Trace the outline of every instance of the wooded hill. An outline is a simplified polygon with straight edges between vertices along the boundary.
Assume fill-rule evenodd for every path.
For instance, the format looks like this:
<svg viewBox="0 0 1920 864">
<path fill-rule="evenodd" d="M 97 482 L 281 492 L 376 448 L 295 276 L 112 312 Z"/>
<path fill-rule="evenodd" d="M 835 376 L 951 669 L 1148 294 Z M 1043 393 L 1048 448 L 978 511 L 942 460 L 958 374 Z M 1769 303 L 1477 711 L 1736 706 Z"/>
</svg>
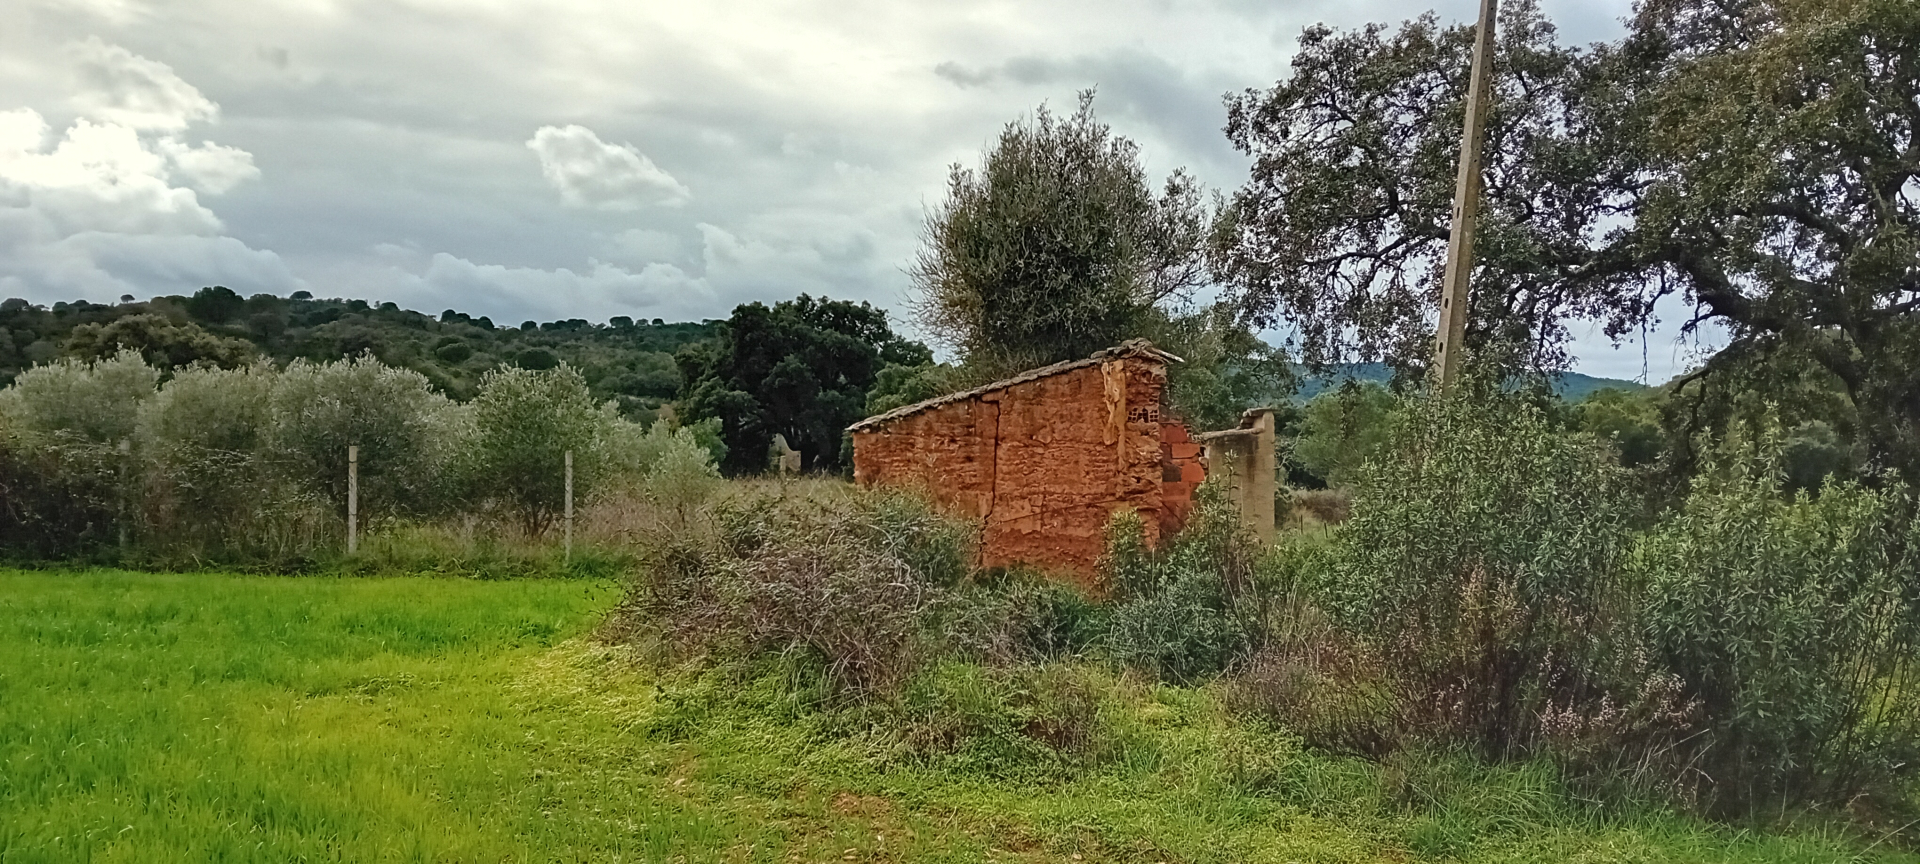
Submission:
<svg viewBox="0 0 1920 864">
<path fill-rule="evenodd" d="M 1393 378 L 1393 370 L 1386 363 L 1335 363 L 1324 375 L 1314 375 L 1305 366 L 1296 366 L 1295 370 L 1300 382 L 1291 399 L 1297 403 L 1304 403 L 1326 391 L 1335 389 L 1345 382 L 1388 384 Z M 1597 390 L 1615 389 L 1633 392 L 1647 389 L 1648 385 L 1628 380 L 1593 376 L 1575 372 L 1561 372 L 1551 376 L 1554 393 L 1567 402 L 1580 402 Z"/>
<path fill-rule="evenodd" d="M 617 400 L 624 414 L 646 416 L 676 394 L 681 379 L 672 355 L 683 346 L 715 336 L 717 321 L 672 323 L 615 317 L 605 325 L 577 319 L 505 326 L 450 309 L 435 317 L 384 303 L 353 299 L 316 299 L 303 290 L 287 298 L 264 294 L 244 297 L 216 285 L 187 296 L 164 296 L 109 305 L 80 300 L 41 306 L 16 298 L 0 302 L 0 388 L 29 367 L 64 356 L 97 357 L 110 355 L 121 346 L 135 347 L 153 364 L 169 368 L 205 360 L 228 367 L 262 357 L 283 363 L 299 357 L 324 362 L 369 352 L 387 364 L 420 372 L 438 389 L 461 401 L 471 398 L 484 371 L 504 363 L 541 370 L 565 362 L 581 370 L 596 398 Z"/>
</svg>

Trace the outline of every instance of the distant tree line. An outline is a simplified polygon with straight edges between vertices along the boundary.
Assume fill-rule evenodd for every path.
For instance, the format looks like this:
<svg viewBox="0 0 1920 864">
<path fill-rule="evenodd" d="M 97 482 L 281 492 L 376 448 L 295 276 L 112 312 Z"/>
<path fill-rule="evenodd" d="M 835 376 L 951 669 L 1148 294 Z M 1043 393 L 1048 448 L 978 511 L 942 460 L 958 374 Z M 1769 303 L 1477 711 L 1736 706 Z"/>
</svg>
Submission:
<svg viewBox="0 0 1920 864">
<path fill-rule="evenodd" d="M 320 363 L 370 354 L 385 364 L 419 373 L 434 389 L 459 402 L 473 398 L 485 373 L 501 365 L 537 370 L 554 368 L 563 361 L 580 372 L 596 400 L 613 400 L 622 414 L 646 421 L 680 390 L 681 379 L 672 354 L 682 347 L 715 336 L 715 323 L 671 323 L 616 317 L 604 325 L 576 319 L 502 327 L 490 320 L 449 309 L 437 317 L 358 299 L 316 299 L 303 290 L 285 298 L 267 294 L 245 297 L 224 286 L 209 286 L 189 296 L 165 296 L 103 305 L 82 300 L 41 306 L 16 298 L 0 302 L 0 386 L 5 386 L 32 366 L 66 358 L 100 361 L 128 348 L 162 371 L 199 364 L 231 369 L 261 358 L 284 364 L 297 359 Z"/>
</svg>

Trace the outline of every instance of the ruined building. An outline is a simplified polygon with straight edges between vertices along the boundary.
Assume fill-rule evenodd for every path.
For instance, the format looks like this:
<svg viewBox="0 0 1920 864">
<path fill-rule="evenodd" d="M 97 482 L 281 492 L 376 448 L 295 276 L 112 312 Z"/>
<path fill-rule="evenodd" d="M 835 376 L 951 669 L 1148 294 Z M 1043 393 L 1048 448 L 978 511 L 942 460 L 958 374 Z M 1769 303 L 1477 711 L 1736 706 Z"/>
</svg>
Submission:
<svg viewBox="0 0 1920 864">
<path fill-rule="evenodd" d="M 1192 506 L 1193 490 L 1205 476 L 1201 445 L 1191 439 L 1185 425 L 1161 417 L 1168 364 L 1179 359 L 1136 339 L 1084 359 L 1058 363 L 974 389 L 895 409 L 851 426 L 856 481 L 860 483 L 921 486 L 952 512 L 981 521 L 983 565 L 1029 564 L 1072 576 L 1091 589 L 1108 521 L 1118 510 L 1131 509 L 1142 515 L 1150 543 L 1182 526 Z"/>
</svg>

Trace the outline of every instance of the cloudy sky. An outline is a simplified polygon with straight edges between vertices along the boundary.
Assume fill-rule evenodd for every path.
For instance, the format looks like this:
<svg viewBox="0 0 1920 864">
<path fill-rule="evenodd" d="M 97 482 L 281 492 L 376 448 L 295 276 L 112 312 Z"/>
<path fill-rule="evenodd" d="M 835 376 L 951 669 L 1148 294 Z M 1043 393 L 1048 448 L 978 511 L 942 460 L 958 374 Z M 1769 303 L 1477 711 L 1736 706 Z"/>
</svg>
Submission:
<svg viewBox="0 0 1920 864">
<path fill-rule="evenodd" d="M 432 312 L 451 307 L 496 319 L 721 318 L 738 302 L 811 292 L 902 309 L 923 215 L 940 199 L 949 163 L 973 164 L 1002 125 L 1043 103 L 1070 108 L 1076 90 L 1098 86 L 1100 116 L 1141 144 L 1154 176 L 1183 165 L 1216 189 L 1238 186 L 1247 167 L 1221 136 L 1223 92 L 1271 84 L 1284 73 L 1298 31 L 1319 20 L 1340 27 L 1406 19 L 1432 7 L 1447 21 L 1473 17 L 1473 0 L 1138 0 L 1134 2 L 1015 2 L 447 0 L 0 0 L 8 25 L 0 29 L 0 294 L 44 302 L 182 293 L 216 282 L 241 292 L 361 297 Z M 1663 377 L 1691 350 L 1660 333 L 1644 346 L 1583 342 L 1581 371 L 1627 377 Z M 1627 0 L 1546 0 L 1545 7 L 1571 42 L 1615 37 Z"/>
</svg>

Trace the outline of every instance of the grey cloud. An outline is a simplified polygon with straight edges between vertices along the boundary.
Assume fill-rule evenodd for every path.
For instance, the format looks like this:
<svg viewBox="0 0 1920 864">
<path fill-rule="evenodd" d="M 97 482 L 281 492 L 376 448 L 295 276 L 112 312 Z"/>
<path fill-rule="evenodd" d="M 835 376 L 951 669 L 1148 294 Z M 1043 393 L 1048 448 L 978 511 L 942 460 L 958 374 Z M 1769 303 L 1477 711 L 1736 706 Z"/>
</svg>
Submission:
<svg viewBox="0 0 1920 864">
<path fill-rule="evenodd" d="M 1180 67 L 1163 57 L 1138 48 L 1126 47 L 1103 53 L 1057 58 L 1034 55 L 1017 56 L 992 66 L 972 70 L 951 62 L 941 65 L 953 68 L 941 77 L 969 87 L 1006 83 L 1026 88 L 1064 84 L 1066 96 L 1083 89 L 1097 90 L 1096 109 L 1121 134 L 1138 139 L 1134 124 L 1145 123 L 1190 159 L 1203 160 L 1217 175 L 1242 170 L 1241 160 L 1230 148 L 1220 131 L 1225 119 L 1220 95 L 1237 82 L 1230 76 Z"/>
<path fill-rule="evenodd" d="M 933 67 L 934 74 L 953 83 L 957 86 L 964 88 L 985 86 L 992 83 L 996 75 L 990 70 L 975 70 L 953 61 L 944 61 Z"/>
</svg>

